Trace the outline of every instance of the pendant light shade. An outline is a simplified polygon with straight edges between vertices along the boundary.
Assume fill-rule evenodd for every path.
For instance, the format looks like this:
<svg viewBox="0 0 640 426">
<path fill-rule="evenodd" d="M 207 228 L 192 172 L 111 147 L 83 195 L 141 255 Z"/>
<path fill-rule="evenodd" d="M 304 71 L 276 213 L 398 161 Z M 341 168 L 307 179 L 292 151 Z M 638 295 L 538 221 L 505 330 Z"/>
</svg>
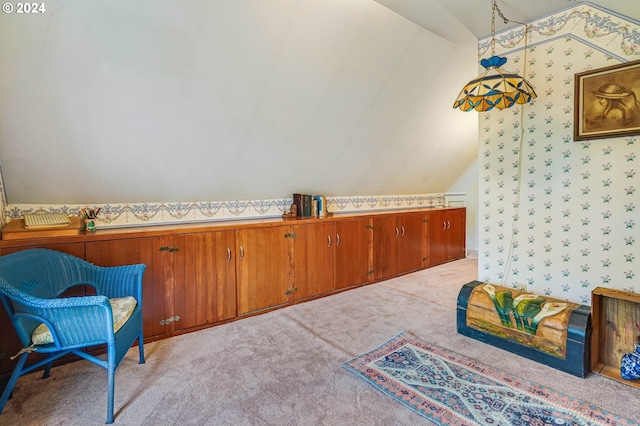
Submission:
<svg viewBox="0 0 640 426">
<path fill-rule="evenodd" d="M 501 68 L 508 60 L 495 55 L 495 14 L 498 13 L 505 23 L 510 22 L 499 9 L 495 0 L 492 1 L 491 52 L 492 56 L 487 59 L 482 59 L 481 64 L 486 70 L 464 86 L 454 103 L 452 108 L 458 108 L 463 111 L 475 110 L 481 112 L 490 110 L 494 108 L 502 109 L 511 107 L 515 104 L 525 104 L 538 96 L 529 82 L 517 74 L 505 70 Z M 526 37 L 528 29 L 525 25 L 525 53 L 527 48 Z"/>
<path fill-rule="evenodd" d="M 531 84 L 522 77 L 514 73 L 499 68 L 507 62 L 506 58 L 493 55 L 490 59 L 482 59 L 481 65 L 487 69 L 474 79 L 465 85 L 452 107 L 465 111 L 473 110 L 480 111 L 488 111 L 494 108 L 502 109 L 511 107 L 515 104 L 524 104 L 537 96 Z"/>
</svg>

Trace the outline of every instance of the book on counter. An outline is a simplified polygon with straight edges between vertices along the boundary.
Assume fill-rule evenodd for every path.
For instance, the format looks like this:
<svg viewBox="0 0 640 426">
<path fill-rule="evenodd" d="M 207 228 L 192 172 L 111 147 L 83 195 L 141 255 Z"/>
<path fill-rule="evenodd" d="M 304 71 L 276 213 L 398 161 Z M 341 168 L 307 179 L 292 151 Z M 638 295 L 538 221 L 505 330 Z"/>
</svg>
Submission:
<svg viewBox="0 0 640 426">
<path fill-rule="evenodd" d="M 294 193 L 293 196 L 293 203 L 296 207 L 296 217 L 301 218 L 303 214 L 302 203 L 303 194 L 299 193 Z"/>
<path fill-rule="evenodd" d="M 312 217 L 312 211 L 311 204 L 312 196 L 307 194 L 297 193 L 293 193 L 293 202 L 296 206 L 297 218 L 307 218 Z"/>
</svg>

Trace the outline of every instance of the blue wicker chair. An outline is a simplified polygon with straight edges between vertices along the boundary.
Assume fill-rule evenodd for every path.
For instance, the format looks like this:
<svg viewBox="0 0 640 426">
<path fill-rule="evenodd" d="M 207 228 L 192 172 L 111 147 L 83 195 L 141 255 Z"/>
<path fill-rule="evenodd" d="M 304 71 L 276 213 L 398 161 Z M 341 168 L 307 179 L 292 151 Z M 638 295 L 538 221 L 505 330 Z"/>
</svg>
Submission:
<svg viewBox="0 0 640 426">
<path fill-rule="evenodd" d="M 138 338 L 139 362 L 144 363 L 142 316 L 142 279 L 145 268 L 143 264 L 112 267 L 99 267 L 74 256 L 48 249 L 30 249 L 0 257 L 0 298 L 23 346 L 18 355 L 19 359 L 0 399 L 0 414 L 3 409 L 19 377 L 44 366 L 44 378 L 48 377 L 53 361 L 69 353 L 77 355 L 106 369 L 108 380 L 107 423 L 112 423 L 114 418 L 114 381 L 115 371 L 125 354 Z M 85 285 L 95 288 L 96 296 L 68 297 L 58 297 L 68 289 L 78 285 Z M 82 349 L 106 343 L 106 360 L 90 354 Z M 41 355 L 41 359 L 30 365 L 25 364 L 31 352 Z"/>
</svg>

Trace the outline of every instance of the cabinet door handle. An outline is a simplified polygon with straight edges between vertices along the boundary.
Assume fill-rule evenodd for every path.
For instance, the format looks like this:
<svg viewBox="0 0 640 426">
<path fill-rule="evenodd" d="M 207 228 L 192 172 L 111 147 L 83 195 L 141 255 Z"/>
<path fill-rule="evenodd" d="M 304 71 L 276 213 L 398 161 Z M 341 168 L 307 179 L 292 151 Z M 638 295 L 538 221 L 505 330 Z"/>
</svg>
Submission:
<svg viewBox="0 0 640 426">
<path fill-rule="evenodd" d="M 446 223 L 447 222 L 443 221 L 443 230 L 446 230 Z"/>
<path fill-rule="evenodd" d="M 240 245 L 240 259 L 242 260 L 244 257 L 244 249 L 242 245 Z"/>
<path fill-rule="evenodd" d="M 399 235 L 399 230 L 397 226 L 395 229 L 395 235 L 397 239 Z"/>
<path fill-rule="evenodd" d="M 230 263 L 231 259 L 231 250 L 228 246 L 227 251 L 227 263 Z"/>
<path fill-rule="evenodd" d="M 336 234 L 336 246 L 339 246 L 340 244 L 340 235 L 338 234 Z"/>
<path fill-rule="evenodd" d="M 401 228 L 402 231 L 401 236 L 404 237 L 405 233 L 405 229 L 403 225 Z"/>
<path fill-rule="evenodd" d="M 331 247 L 331 237 L 332 236 L 328 235 L 328 242 L 327 247 Z"/>
<path fill-rule="evenodd" d="M 450 229 L 450 221 L 447 221 L 447 229 Z"/>
</svg>

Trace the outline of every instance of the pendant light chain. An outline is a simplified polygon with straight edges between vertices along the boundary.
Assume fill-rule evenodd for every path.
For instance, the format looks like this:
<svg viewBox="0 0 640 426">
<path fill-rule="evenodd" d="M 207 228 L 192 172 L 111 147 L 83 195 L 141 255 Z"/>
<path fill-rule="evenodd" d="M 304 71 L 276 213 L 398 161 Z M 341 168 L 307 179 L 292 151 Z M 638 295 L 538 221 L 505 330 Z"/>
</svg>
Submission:
<svg viewBox="0 0 640 426">
<path fill-rule="evenodd" d="M 493 0 L 492 15 L 491 38 L 491 48 L 492 56 L 496 55 L 495 54 L 495 16 L 496 10 L 506 25 L 510 22 L 516 22 L 514 23 L 524 24 L 516 21 L 511 21 L 505 17 L 499 8 L 497 4 L 496 0 Z"/>
<path fill-rule="evenodd" d="M 497 5 L 495 0 L 493 0 L 492 15 L 491 37 L 491 56 L 495 56 L 495 12 L 497 8 Z"/>
</svg>

